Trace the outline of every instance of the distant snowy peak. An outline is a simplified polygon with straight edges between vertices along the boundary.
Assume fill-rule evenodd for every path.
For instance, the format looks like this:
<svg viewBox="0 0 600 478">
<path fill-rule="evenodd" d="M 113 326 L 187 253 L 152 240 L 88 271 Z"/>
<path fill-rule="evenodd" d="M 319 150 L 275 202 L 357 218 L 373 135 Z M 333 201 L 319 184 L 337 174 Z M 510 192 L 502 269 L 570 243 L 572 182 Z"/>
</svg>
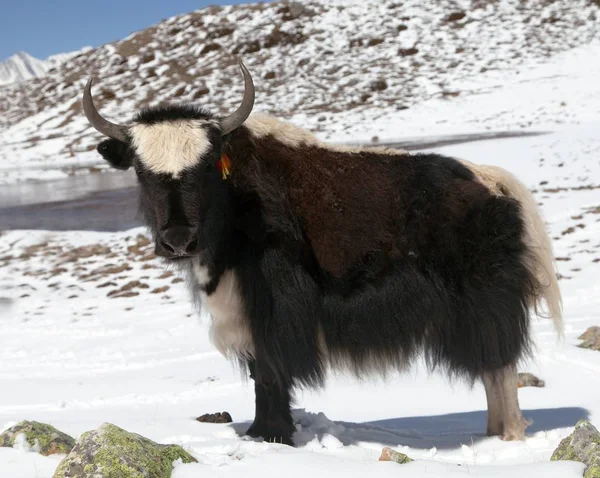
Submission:
<svg viewBox="0 0 600 478">
<path fill-rule="evenodd" d="M 55 54 L 49 57 L 45 60 L 41 60 L 25 52 L 18 52 L 5 60 L 0 62 L 0 85 L 15 83 L 43 76 L 51 69 L 57 67 L 64 62 L 76 55 L 91 49 L 91 47 L 87 47 L 83 49 L 75 52 Z"/>
<path fill-rule="evenodd" d="M 46 73 L 48 67 L 44 61 L 36 58 L 24 52 L 19 52 L 0 63 L 0 85 L 22 81 L 42 76 Z"/>
</svg>

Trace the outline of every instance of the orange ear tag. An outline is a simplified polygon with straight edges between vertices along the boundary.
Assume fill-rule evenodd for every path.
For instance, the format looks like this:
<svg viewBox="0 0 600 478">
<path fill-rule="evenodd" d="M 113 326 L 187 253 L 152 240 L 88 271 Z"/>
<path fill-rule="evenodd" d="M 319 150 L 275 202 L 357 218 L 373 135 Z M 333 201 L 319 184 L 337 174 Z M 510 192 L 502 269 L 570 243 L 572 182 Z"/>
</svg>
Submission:
<svg viewBox="0 0 600 478">
<path fill-rule="evenodd" d="M 224 153 L 223 152 L 221 159 L 217 161 L 217 166 L 220 171 L 221 171 L 222 175 L 222 179 L 227 179 L 227 177 L 231 174 L 230 171 L 231 162 L 229 157 Z"/>
</svg>

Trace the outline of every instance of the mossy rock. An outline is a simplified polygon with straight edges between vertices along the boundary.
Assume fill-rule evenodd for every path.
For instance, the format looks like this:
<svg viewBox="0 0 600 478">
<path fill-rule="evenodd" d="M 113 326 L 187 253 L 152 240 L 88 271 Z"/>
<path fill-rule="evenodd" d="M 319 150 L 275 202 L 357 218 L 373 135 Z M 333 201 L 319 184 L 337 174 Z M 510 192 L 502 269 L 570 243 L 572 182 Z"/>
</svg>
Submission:
<svg viewBox="0 0 600 478">
<path fill-rule="evenodd" d="M 23 434 L 32 451 L 35 451 L 46 456 L 54 454 L 68 454 L 75 445 L 75 439 L 50 425 L 32 421 L 23 421 L 3 432 L 0 436 L 0 447 L 13 447 L 19 435 Z"/>
<path fill-rule="evenodd" d="M 600 478 L 600 433 L 588 420 L 581 420 L 577 424 L 573 433 L 561 441 L 551 458 L 552 461 L 564 460 L 581 462 L 586 465 L 584 472 L 584 478 Z"/>
<path fill-rule="evenodd" d="M 388 447 L 384 447 L 380 456 L 379 461 L 392 461 L 399 464 L 406 464 L 412 462 L 413 460 L 405 454 L 392 449 Z"/>
<path fill-rule="evenodd" d="M 137 434 L 131 433 L 112 424 L 105 423 L 96 430 L 87 432 L 82 435 L 69 455 L 58 466 L 53 478 L 170 478 L 174 461 L 181 459 L 184 464 L 198 461 L 177 445 L 165 445 L 159 444 Z"/>
</svg>

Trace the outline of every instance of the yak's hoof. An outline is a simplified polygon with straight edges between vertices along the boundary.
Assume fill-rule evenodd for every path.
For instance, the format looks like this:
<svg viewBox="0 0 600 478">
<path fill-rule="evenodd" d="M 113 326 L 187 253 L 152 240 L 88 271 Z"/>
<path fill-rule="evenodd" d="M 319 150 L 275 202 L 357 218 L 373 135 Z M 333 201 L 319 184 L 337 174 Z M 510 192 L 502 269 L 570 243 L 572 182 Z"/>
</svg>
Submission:
<svg viewBox="0 0 600 478">
<path fill-rule="evenodd" d="M 501 437 L 503 441 L 525 441 L 525 431 L 533 422 L 522 417 L 509 424 L 504 426 L 504 431 Z"/>
<path fill-rule="evenodd" d="M 525 439 L 525 435 L 524 431 L 516 431 L 512 432 L 505 432 L 500 438 L 504 441 L 524 441 Z"/>
<path fill-rule="evenodd" d="M 254 423 L 247 429 L 246 435 L 255 438 L 262 438 L 265 442 L 272 443 L 276 443 L 288 445 L 293 447 L 294 443 L 291 437 L 293 432 L 274 429 L 270 429 L 263 425 Z"/>
</svg>

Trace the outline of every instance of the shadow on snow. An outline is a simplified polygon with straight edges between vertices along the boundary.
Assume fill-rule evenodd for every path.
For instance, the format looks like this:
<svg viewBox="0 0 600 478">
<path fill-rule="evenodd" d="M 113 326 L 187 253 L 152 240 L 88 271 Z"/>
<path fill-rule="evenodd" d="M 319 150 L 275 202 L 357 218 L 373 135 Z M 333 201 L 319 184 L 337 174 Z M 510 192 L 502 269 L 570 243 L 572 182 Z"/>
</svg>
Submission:
<svg viewBox="0 0 600 478">
<path fill-rule="evenodd" d="M 335 436 L 343 445 L 377 444 L 395 447 L 406 446 L 419 449 L 450 449 L 459 448 L 462 444 L 470 445 L 486 438 L 487 411 L 479 411 L 430 416 L 393 418 L 361 423 L 333 422 L 322 413 L 311 413 L 301 409 L 293 411 L 298 430 L 294 437 L 297 446 L 303 446 L 317 438 L 321 440 L 325 434 Z M 564 407 L 562 408 L 523 410 L 524 417 L 533 422 L 527 430 L 528 437 L 539 432 L 572 427 L 581 419 L 589 419 L 589 413 L 586 409 L 577 407 Z M 244 436 L 250 422 L 232 424 L 238 435 Z"/>
</svg>

